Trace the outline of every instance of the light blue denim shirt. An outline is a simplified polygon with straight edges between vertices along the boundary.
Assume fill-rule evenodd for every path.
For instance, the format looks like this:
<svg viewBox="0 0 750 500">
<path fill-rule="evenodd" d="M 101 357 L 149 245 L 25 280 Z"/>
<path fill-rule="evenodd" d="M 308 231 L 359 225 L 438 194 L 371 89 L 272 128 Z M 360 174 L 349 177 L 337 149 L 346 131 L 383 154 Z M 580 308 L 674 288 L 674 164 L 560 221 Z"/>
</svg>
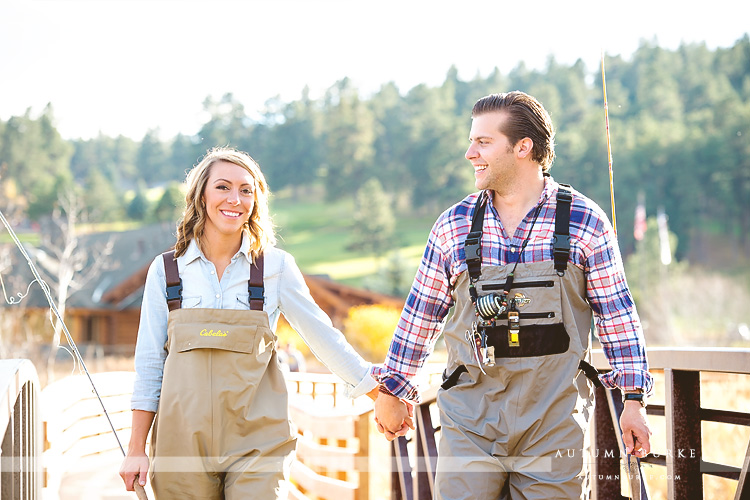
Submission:
<svg viewBox="0 0 750 500">
<path fill-rule="evenodd" d="M 347 342 L 341 332 L 333 327 L 329 318 L 314 301 L 292 256 L 283 250 L 273 247 L 264 251 L 264 279 L 265 295 L 264 310 L 268 315 L 271 329 L 275 331 L 281 312 L 310 348 L 311 352 L 333 372 L 346 382 L 346 394 L 353 398 L 365 394 L 378 385 L 371 375 L 372 365 L 364 360 Z M 166 352 L 168 313 L 165 288 L 166 283 L 163 259 L 160 254 L 150 265 L 145 286 L 135 356 L 136 379 L 130 408 L 155 412 L 159 402 Z M 249 309 L 247 284 L 251 261 L 249 239 L 244 233 L 241 248 L 231 261 L 219 281 L 214 265 L 203 255 L 195 241 L 191 241 L 185 254 L 176 259 L 183 285 L 181 308 Z"/>
</svg>

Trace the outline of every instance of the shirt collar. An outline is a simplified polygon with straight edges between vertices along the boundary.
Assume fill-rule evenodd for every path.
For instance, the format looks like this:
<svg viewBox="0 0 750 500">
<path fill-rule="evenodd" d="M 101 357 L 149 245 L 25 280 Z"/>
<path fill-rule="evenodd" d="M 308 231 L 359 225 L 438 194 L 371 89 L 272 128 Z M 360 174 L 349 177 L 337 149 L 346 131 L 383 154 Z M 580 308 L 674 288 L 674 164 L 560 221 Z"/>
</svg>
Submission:
<svg viewBox="0 0 750 500">
<path fill-rule="evenodd" d="M 544 200 L 551 200 L 553 193 L 557 190 L 558 185 L 551 176 L 545 174 L 544 179 L 544 187 L 539 200 L 540 204 Z"/>
<path fill-rule="evenodd" d="M 543 190 L 539 198 L 538 203 L 541 203 L 544 199 L 549 200 L 557 189 L 558 185 L 551 176 L 545 174 L 544 179 L 544 185 Z M 484 189 L 481 194 L 489 205 L 492 205 L 492 199 L 493 191 L 490 189 Z"/>
<path fill-rule="evenodd" d="M 242 233 L 242 240 L 240 248 L 238 253 L 243 254 L 248 262 L 248 264 L 252 262 L 251 254 L 250 241 L 249 236 L 247 231 L 243 230 Z"/>
<path fill-rule="evenodd" d="M 190 240 L 190 241 L 183 257 L 185 259 L 185 263 L 188 264 L 199 258 L 207 259 L 201 250 L 195 238 Z M 242 231 L 242 239 L 240 248 L 237 254 L 242 254 L 250 264 L 252 261 L 250 251 L 250 243 L 249 236 L 246 231 Z"/>
<path fill-rule="evenodd" d="M 202 254 L 195 238 L 194 238 L 189 241 L 188 246 L 182 258 L 184 259 L 186 264 L 188 264 L 201 257 Z"/>
</svg>

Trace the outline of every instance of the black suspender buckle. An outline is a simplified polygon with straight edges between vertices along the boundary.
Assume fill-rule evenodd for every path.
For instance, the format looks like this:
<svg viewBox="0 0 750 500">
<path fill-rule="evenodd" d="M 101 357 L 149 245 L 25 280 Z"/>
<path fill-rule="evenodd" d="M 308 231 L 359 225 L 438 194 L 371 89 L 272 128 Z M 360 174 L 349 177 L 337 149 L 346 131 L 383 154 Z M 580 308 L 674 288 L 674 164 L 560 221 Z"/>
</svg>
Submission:
<svg viewBox="0 0 750 500">
<path fill-rule="evenodd" d="M 556 271 L 559 276 L 563 276 L 566 269 L 570 253 L 570 232 L 569 228 L 570 222 L 570 214 L 573 197 L 568 185 L 561 184 L 557 192 L 556 198 L 557 206 L 555 218 L 555 229 L 553 237 L 553 252 L 554 266 Z"/>
<path fill-rule="evenodd" d="M 472 282 L 479 278 L 481 270 L 482 251 L 481 246 L 482 231 L 478 232 L 472 232 L 467 235 L 464 246 L 466 261 L 470 277 Z"/>
<path fill-rule="evenodd" d="M 564 188 L 558 189 L 557 195 L 556 199 L 557 197 L 558 202 L 561 201 L 566 204 L 571 204 L 573 199 L 572 194 L 572 193 L 563 187 Z M 563 186 L 568 186 L 566 185 L 560 185 Z"/>
<path fill-rule="evenodd" d="M 181 300 L 181 294 L 183 289 L 181 279 L 180 283 L 175 285 L 169 286 L 166 287 L 166 300 L 168 301 L 177 300 Z"/>
<path fill-rule="evenodd" d="M 481 243 L 482 231 L 478 232 L 472 232 L 467 235 L 464 246 L 466 258 L 467 263 L 472 262 L 477 260 L 481 261 Z"/>
<path fill-rule="evenodd" d="M 564 262 L 567 262 L 570 250 L 570 235 L 556 234 L 553 237 L 553 246 L 555 258 L 556 262 L 558 258 L 565 258 Z"/>
<path fill-rule="evenodd" d="M 249 300 L 264 300 L 264 286 L 248 286 Z"/>
</svg>

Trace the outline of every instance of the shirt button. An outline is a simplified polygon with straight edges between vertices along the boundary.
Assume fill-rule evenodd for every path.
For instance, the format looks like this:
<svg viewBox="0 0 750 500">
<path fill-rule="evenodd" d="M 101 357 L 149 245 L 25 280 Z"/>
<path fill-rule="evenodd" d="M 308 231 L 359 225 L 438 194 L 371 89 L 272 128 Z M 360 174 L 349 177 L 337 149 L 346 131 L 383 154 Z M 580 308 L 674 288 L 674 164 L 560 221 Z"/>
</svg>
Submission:
<svg viewBox="0 0 750 500">
<path fill-rule="evenodd" d="M 515 253 L 516 251 L 515 247 L 511 247 L 511 253 Z"/>
<path fill-rule="evenodd" d="M 213 275 L 215 274 L 215 272 L 213 269 L 210 274 Z"/>
<path fill-rule="evenodd" d="M 220 298 L 220 294 L 216 294 L 216 297 L 217 299 Z"/>
</svg>

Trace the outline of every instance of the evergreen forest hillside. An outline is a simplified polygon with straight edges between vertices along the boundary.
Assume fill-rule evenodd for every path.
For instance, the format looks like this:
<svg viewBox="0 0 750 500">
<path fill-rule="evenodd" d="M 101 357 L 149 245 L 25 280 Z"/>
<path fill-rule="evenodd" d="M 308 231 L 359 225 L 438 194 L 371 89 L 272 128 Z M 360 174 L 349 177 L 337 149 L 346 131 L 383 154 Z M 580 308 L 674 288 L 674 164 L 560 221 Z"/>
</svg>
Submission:
<svg viewBox="0 0 750 500">
<path fill-rule="evenodd" d="M 176 221 L 182 204 L 179 183 L 207 149 L 217 145 L 231 145 L 249 152 L 260 164 L 270 184 L 282 245 L 297 246 L 297 257 L 305 267 L 346 253 L 379 256 L 379 264 L 387 271 L 388 257 L 397 247 L 413 267 L 433 220 L 440 212 L 473 190 L 473 170 L 465 158 L 472 103 L 484 95 L 518 89 L 537 97 L 549 111 L 556 128 L 556 158 L 551 173 L 557 181 L 568 183 L 595 200 L 611 215 L 607 149 L 600 67 L 586 67 L 581 60 L 569 66 L 550 57 L 544 69 L 528 69 L 522 62 L 506 74 L 498 70 L 462 81 L 455 67 L 448 68 L 441 86 L 418 85 L 406 90 L 385 81 L 377 92 L 364 96 L 347 77 L 332 84 L 321 97 L 301 88 L 300 98 L 289 103 L 271 97 L 261 110 L 248 110 L 231 94 L 207 97 L 202 105 L 210 118 L 194 134 L 163 138 L 158 129 L 149 131 L 141 140 L 101 135 L 88 140 L 62 138 L 55 127 L 54 105 L 0 122 L 0 207 L 20 227 L 28 227 L 50 215 L 63 192 L 78 191 L 90 222 L 139 224 L 159 220 Z M 661 210 L 667 215 L 677 262 L 732 272 L 750 285 L 747 256 L 750 252 L 750 38 L 747 34 L 730 47 L 710 49 L 703 44 L 685 44 L 672 51 L 645 40 L 629 58 L 606 56 L 606 73 L 618 234 L 624 257 L 636 256 L 638 247 L 632 231 L 637 201 L 643 199 L 649 218 Z"/>
</svg>

